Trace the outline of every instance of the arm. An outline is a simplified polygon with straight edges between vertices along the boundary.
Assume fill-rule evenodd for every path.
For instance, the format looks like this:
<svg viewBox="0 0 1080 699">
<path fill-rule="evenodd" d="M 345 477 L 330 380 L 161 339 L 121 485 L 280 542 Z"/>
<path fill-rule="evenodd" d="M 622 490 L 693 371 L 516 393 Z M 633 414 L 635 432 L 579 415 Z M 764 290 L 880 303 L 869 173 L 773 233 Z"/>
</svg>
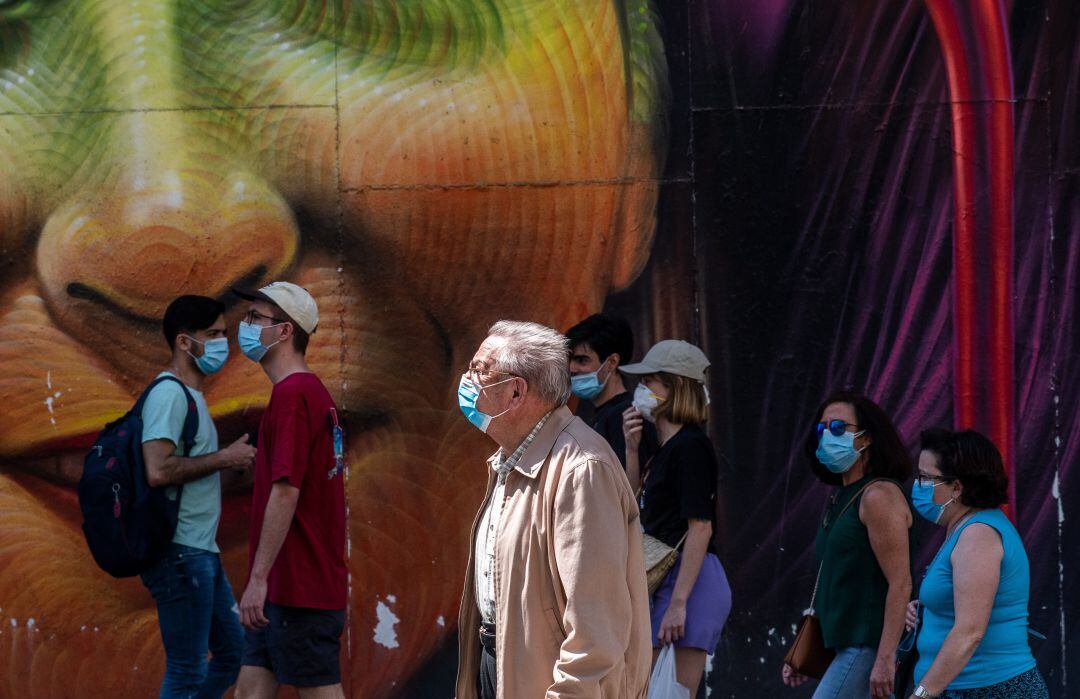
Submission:
<svg viewBox="0 0 1080 699">
<path fill-rule="evenodd" d="M 268 622 L 263 613 L 267 590 L 267 578 L 284 542 L 295 512 L 300 490 L 284 481 L 279 481 L 272 486 L 249 579 L 240 604 L 241 623 L 250 628 L 264 627 Z"/>
<path fill-rule="evenodd" d="M 152 487 L 186 483 L 226 468 L 249 468 L 254 460 L 256 449 L 248 443 L 248 436 L 245 434 L 226 448 L 214 453 L 196 457 L 183 457 L 176 454 L 177 444 L 167 439 L 153 439 L 142 444 L 142 452 L 148 484 Z"/>
<path fill-rule="evenodd" d="M 1003 548 L 999 534 L 991 527 L 974 522 L 962 532 L 952 554 L 955 618 L 953 627 L 945 639 L 930 668 L 920 682 L 932 694 L 941 694 L 963 669 L 977 648 L 986 630 L 999 582 Z"/>
<path fill-rule="evenodd" d="M 180 441 L 189 410 L 188 400 L 181 385 L 171 381 L 158 384 L 151 390 L 142 406 L 143 434 L 142 452 L 147 481 L 151 487 L 184 483 L 200 478 L 227 467 L 249 467 L 254 458 L 255 449 L 247 443 L 246 435 L 225 449 L 212 454 L 190 458 L 178 456 L 175 452 Z"/>
<path fill-rule="evenodd" d="M 687 601 L 696 581 L 704 560 L 713 531 L 711 521 L 692 519 L 688 521 L 688 533 L 683 546 L 679 571 L 668 608 L 661 622 L 658 638 L 661 644 L 665 645 L 678 640 L 685 635 L 686 608 Z"/>
<path fill-rule="evenodd" d="M 637 493 L 641 487 L 641 479 L 639 450 L 644 422 L 643 415 L 631 406 L 623 414 L 623 427 L 625 443 L 625 471 L 631 487 L 632 492 Z"/>
<path fill-rule="evenodd" d="M 629 557 L 629 527 L 638 525 L 629 521 L 632 498 L 618 466 L 595 461 L 570 466 L 555 497 L 553 519 L 554 551 L 559 578 L 567 600 L 561 623 L 566 635 L 553 671 L 554 682 L 545 693 L 548 699 L 568 699 L 572 697 L 600 697 L 600 683 L 623 658 L 625 642 L 632 632 L 633 612 L 630 590 L 626 582 Z"/>
<path fill-rule="evenodd" d="M 910 570 L 908 533 L 911 522 L 911 515 L 905 499 L 898 488 L 886 483 L 875 483 L 863 495 L 859 508 L 860 519 L 866 524 L 871 547 L 888 583 L 882 631 L 877 650 L 877 656 L 870 678 L 871 696 L 883 699 L 892 693 L 895 676 L 896 650 L 903 632 L 905 616 L 912 589 Z"/>
</svg>

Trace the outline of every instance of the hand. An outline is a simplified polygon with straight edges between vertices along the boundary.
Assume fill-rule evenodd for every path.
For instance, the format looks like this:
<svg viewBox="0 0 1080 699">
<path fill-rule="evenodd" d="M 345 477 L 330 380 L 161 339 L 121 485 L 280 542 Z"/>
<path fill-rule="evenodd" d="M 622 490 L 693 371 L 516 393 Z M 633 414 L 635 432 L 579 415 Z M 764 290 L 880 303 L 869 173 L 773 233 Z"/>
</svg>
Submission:
<svg viewBox="0 0 1080 699">
<path fill-rule="evenodd" d="M 226 468 L 238 468 L 247 469 L 251 468 L 257 452 L 256 448 L 250 445 L 248 435 L 245 434 L 228 446 L 222 452 L 226 459 Z"/>
<path fill-rule="evenodd" d="M 240 611 L 240 620 L 243 626 L 252 630 L 263 628 L 270 623 L 264 614 L 264 607 L 267 595 L 267 580 L 253 576 L 248 582 L 239 605 Z"/>
<path fill-rule="evenodd" d="M 785 663 L 782 669 L 782 679 L 785 685 L 793 688 L 801 685 L 810 679 L 808 676 L 801 674 L 796 671 L 789 665 Z"/>
<path fill-rule="evenodd" d="M 672 599 L 662 619 L 658 635 L 658 639 L 662 646 L 672 643 L 681 639 L 685 634 L 686 607 L 684 602 Z"/>
<path fill-rule="evenodd" d="M 917 625 L 920 601 L 916 599 L 909 602 L 906 609 L 905 624 L 905 630 L 910 631 Z"/>
<path fill-rule="evenodd" d="M 640 446 L 644 419 L 641 413 L 635 408 L 631 406 L 623 414 L 623 431 L 627 450 L 632 450 L 636 451 Z"/>
<path fill-rule="evenodd" d="M 876 699 L 886 699 L 892 694 L 895 674 L 895 660 L 890 657 L 878 657 L 872 669 L 870 677 L 870 695 Z"/>
</svg>

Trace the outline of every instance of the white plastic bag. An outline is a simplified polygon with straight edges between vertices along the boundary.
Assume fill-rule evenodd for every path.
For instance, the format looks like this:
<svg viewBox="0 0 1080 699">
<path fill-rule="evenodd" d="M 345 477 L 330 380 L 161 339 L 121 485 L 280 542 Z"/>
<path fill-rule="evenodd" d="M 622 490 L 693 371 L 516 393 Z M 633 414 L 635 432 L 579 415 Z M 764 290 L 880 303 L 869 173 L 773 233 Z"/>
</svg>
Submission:
<svg viewBox="0 0 1080 699">
<path fill-rule="evenodd" d="M 676 676 L 675 652 L 673 644 L 668 644 L 661 649 L 651 676 L 648 694 L 648 699 L 690 699 L 690 694 L 687 688 L 678 683 Z"/>
</svg>

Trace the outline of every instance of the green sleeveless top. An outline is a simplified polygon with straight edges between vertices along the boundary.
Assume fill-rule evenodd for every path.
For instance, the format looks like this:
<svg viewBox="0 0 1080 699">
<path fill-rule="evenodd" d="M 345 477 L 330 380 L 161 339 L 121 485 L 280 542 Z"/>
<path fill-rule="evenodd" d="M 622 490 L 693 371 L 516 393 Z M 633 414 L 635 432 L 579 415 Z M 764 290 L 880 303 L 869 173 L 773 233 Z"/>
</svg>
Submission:
<svg viewBox="0 0 1080 699">
<path fill-rule="evenodd" d="M 816 553 L 821 572 L 814 606 L 821 625 L 826 647 L 836 649 L 854 646 L 871 646 L 876 648 L 880 641 L 888 584 L 871 547 L 867 529 L 859 517 L 859 501 L 855 501 L 840 515 L 845 506 L 872 478 L 868 475 L 849 485 L 838 488 L 833 495 L 816 538 Z"/>
</svg>

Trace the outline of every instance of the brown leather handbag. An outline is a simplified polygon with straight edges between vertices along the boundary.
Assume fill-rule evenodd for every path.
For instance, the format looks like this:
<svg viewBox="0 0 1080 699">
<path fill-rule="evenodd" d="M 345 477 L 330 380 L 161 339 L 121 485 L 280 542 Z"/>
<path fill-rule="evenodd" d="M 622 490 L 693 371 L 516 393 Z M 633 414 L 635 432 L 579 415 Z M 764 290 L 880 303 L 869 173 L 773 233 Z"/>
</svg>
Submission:
<svg viewBox="0 0 1080 699">
<path fill-rule="evenodd" d="M 820 565 L 809 609 L 805 610 L 795 637 L 786 654 L 784 662 L 800 674 L 819 679 L 823 676 L 835 656 L 835 651 L 825 646 L 821 625 L 815 613 L 814 603 L 822 569 Z"/>
<path fill-rule="evenodd" d="M 835 651 L 825 646 L 821 625 L 815 613 L 814 606 L 823 565 L 823 561 L 819 568 L 809 607 L 804 613 L 795 636 L 786 654 L 784 662 L 797 672 L 812 678 L 819 679 L 824 675 L 835 656 Z M 846 504 L 833 521 L 837 521 L 870 485 L 882 479 L 873 479 L 864 485 Z"/>
</svg>

